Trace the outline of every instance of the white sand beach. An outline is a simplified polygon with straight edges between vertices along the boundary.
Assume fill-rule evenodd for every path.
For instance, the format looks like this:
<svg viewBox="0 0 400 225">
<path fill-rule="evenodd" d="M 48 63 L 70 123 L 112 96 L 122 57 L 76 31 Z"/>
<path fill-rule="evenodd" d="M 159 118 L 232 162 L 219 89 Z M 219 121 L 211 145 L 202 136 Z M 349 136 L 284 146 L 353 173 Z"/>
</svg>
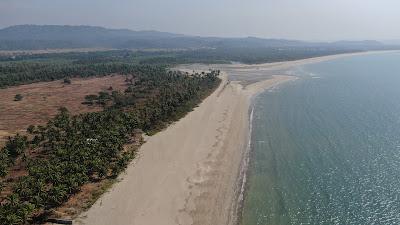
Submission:
<svg viewBox="0 0 400 225">
<path fill-rule="evenodd" d="M 240 191 L 241 186 L 238 181 L 248 140 L 249 124 L 249 110 L 251 99 L 255 94 L 289 81 L 298 79 L 294 76 L 278 75 L 269 75 L 244 87 L 242 81 L 230 81 L 229 77 L 234 70 L 261 71 L 285 68 L 316 62 L 324 61 L 357 54 L 370 54 L 368 53 L 354 53 L 286 62 L 257 65 L 229 65 L 221 68 L 228 73 L 222 73 L 222 82 L 218 89 L 201 103 L 195 110 L 179 121 L 153 136 L 140 148 L 139 155 L 121 177 L 121 181 L 99 199 L 92 208 L 75 220 L 76 224 L 97 225 L 214 225 L 234 224 L 236 220 L 236 213 L 237 197 Z M 193 69 L 197 66 L 189 67 L 185 69 Z"/>
</svg>

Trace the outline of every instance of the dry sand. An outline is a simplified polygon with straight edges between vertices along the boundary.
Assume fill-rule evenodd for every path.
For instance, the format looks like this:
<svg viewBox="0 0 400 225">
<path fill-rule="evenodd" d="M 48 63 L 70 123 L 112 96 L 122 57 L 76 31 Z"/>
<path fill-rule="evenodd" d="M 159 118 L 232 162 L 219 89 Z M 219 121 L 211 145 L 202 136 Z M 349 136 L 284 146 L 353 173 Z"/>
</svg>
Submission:
<svg viewBox="0 0 400 225">
<path fill-rule="evenodd" d="M 274 87 L 284 82 L 296 79 L 294 76 L 272 75 L 262 72 L 269 70 L 287 68 L 293 66 L 333 59 L 355 54 L 337 55 L 296 61 L 258 65 L 242 65 L 224 66 L 223 70 L 228 72 L 236 81 L 230 81 L 225 73 L 221 76 L 223 81 L 218 89 L 201 103 L 199 107 L 182 119 L 165 130 L 151 137 L 140 149 L 140 156 L 128 168 L 125 174 L 121 176 L 122 181 L 114 186 L 110 191 L 102 196 L 89 211 L 83 214 L 76 220 L 77 224 L 97 225 L 220 225 L 235 224 L 238 206 L 237 202 L 242 188 L 240 179 L 245 162 L 245 157 L 249 135 L 249 110 L 251 98 L 265 89 Z M 241 71 L 251 72 L 259 74 L 259 79 L 244 87 L 242 81 L 247 81 L 245 76 L 240 76 Z M 202 65 L 180 67 L 182 69 L 205 69 Z M 208 67 L 219 68 L 216 64 Z M 235 72 L 239 71 L 239 75 L 235 78 Z"/>
</svg>

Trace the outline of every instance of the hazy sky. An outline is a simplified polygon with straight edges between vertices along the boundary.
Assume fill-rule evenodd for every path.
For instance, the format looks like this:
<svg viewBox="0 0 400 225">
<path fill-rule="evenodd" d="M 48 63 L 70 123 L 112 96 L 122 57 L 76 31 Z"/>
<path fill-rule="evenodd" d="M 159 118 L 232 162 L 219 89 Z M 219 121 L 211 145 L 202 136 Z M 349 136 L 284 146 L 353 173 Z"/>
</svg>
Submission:
<svg viewBox="0 0 400 225">
<path fill-rule="evenodd" d="M 156 30 L 203 36 L 253 36 L 275 38 L 285 38 L 309 40 L 376 39 L 400 39 L 400 0 L 0 0 L 0 27 L 19 24 L 46 24 L 95 25 L 113 28 L 127 28 L 137 30 Z"/>
</svg>

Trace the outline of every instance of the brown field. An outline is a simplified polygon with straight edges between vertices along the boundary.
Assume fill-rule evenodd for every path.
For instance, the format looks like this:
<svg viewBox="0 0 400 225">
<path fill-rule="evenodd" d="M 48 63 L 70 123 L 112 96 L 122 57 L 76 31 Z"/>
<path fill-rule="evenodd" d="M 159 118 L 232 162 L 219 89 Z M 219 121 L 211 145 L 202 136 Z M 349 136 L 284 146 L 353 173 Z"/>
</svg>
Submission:
<svg viewBox="0 0 400 225">
<path fill-rule="evenodd" d="M 18 86 L 0 90 L 0 147 L 9 135 L 13 135 L 19 132 L 23 133 L 29 125 L 34 125 L 45 124 L 51 118 L 56 115 L 60 107 L 65 107 L 73 114 L 98 111 L 103 108 L 96 106 L 90 106 L 82 104 L 86 95 L 92 94 L 96 94 L 100 91 L 107 91 L 110 86 L 115 90 L 125 90 L 126 86 L 125 81 L 125 76 L 118 75 L 113 76 L 99 77 L 83 79 L 79 78 L 73 79 L 71 84 L 65 84 L 61 81 L 44 82 Z M 20 101 L 14 101 L 15 94 L 21 94 L 24 98 Z"/>
</svg>

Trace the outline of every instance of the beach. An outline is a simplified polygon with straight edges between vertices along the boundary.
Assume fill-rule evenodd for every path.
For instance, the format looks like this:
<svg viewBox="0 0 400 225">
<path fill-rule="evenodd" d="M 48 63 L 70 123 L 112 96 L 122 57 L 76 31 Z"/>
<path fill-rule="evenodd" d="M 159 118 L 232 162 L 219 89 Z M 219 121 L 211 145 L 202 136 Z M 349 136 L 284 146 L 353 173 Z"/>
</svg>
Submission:
<svg viewBox="0 0 400 225">
<path fill-rule="evenodd" d="M 370 54 L 365 52 L 359 53 L 338 55 L 321 57 L 295 61 L 254 65 L 189 65 L 183 66 L 178 69 L 195 70 L 201 70 L 207 68 L 221 68 L 223 72 L 221 76 L 222 81 L 217 90 L 208 97 L 196 108 L 184 118 L 173 124 L 163 131 L 151 136 L 140 149 L 138 158 L 134 160 L 110 191 L 102 196 L 89 210 L 81 215 L 74 221 L 78 224 L 95 225 L 121 224 L 142 225 L 212 225 L 235 224 L 237 221 L 238 205 L 243 187 L 243 173 L 246 162 L 246 156 L 248 152 L 250 108 L 252 98 L 265 90 L 296 79 L 296 76 L 278 75 L 273 72 L 296 66 L 360 54 Z M 245 75 L 252 73 L 257 75 L 257 79 Z"/>
<path fill-rule="evenodd" d="M 178 224 L 226 224 L 233 219 L 236 195 L 236 187 L 241 161 L 247 144 L 246 139 L 248 135 L 248 112 L 251 95 L 261 90 L 259 85 L 243 89 L 241 85 L 236 82 L 228 82 L 227 75 L 223 75 L 220 87 L 197 108 L 182 119 L 165 130 L 149 138 L 145 144 L 141 147 L 138 158 L 128 168 L 125 174 L 121 178 L 121 182 L 117 183 L 110 191 L 102 196 L 90 210 L 82 215 L 75 221 L 79 224 L 144 224 L 153 225 L 163 224 L 167 225 Z M 263 87 L 270 87 L 295 78 L 287 76 L 275 76 L 263 83 Z"/>
</svg>

